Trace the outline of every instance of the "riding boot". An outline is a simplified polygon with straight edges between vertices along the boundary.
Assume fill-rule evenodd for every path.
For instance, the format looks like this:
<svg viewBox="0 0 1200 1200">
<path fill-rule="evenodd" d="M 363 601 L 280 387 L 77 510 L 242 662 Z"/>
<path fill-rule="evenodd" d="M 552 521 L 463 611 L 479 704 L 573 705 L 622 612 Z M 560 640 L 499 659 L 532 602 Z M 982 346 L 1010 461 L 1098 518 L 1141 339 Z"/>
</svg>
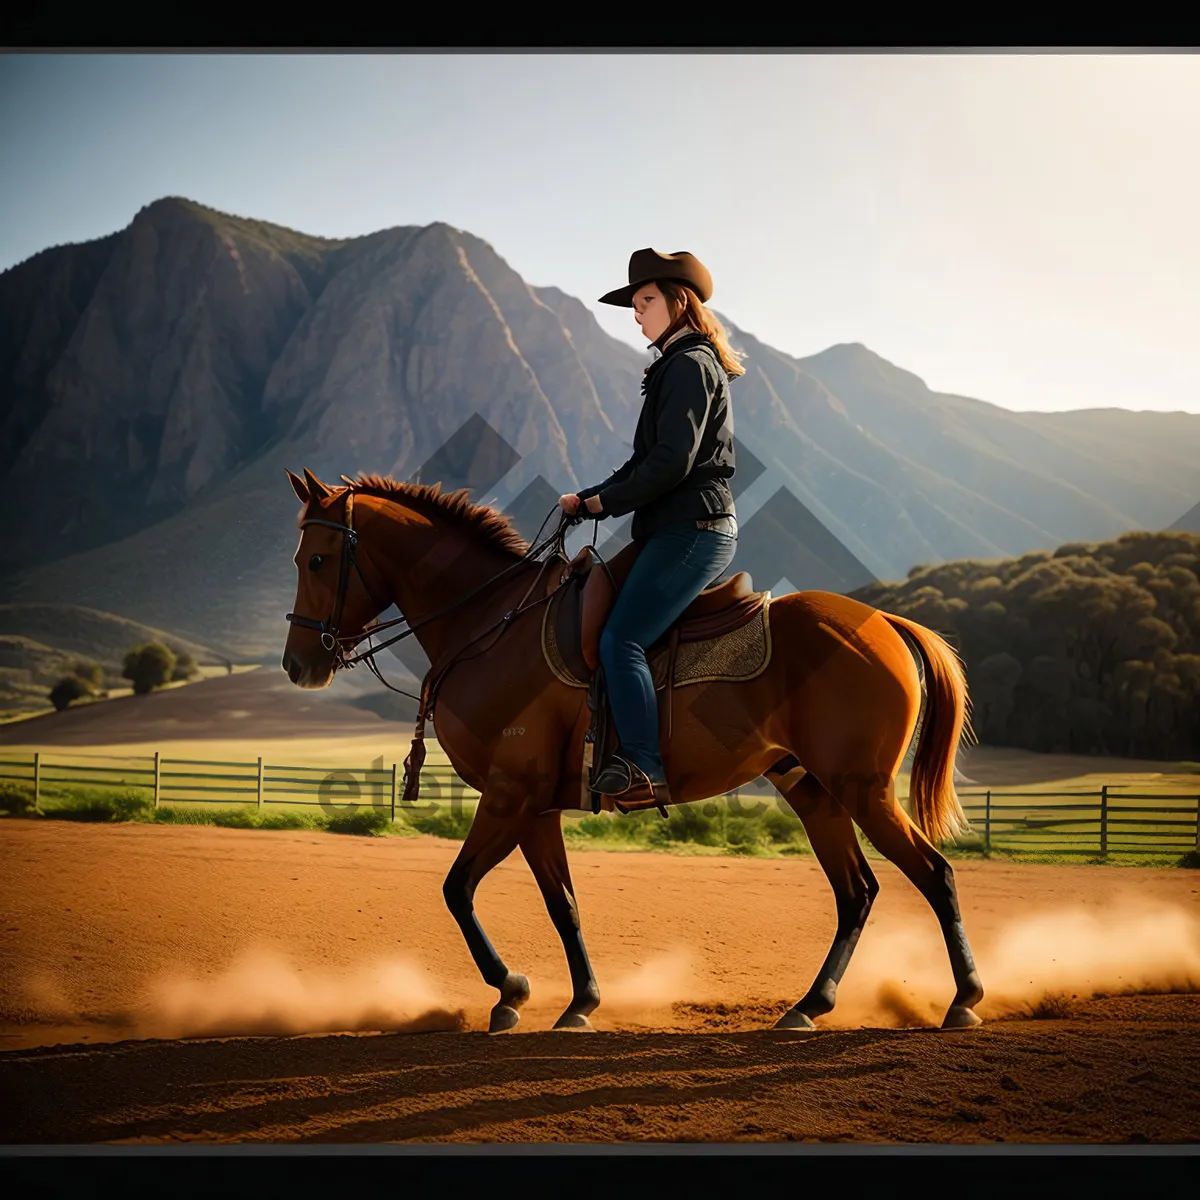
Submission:
<svg viewBox="0 0 1200 1200">
<path fill-rule="evenodd" d="M 663 817 L 667 817 L 666 806 L 671 803 L 668 785 L 665 779 L 652 779 L 642 769 L 619 754 L 613 754 L 611 760 L 601 772 L 592 785 L 593 792 L 612 797 L 616 808 L 623 813 L 651 807 L 658 808 Z"/>
</svg>

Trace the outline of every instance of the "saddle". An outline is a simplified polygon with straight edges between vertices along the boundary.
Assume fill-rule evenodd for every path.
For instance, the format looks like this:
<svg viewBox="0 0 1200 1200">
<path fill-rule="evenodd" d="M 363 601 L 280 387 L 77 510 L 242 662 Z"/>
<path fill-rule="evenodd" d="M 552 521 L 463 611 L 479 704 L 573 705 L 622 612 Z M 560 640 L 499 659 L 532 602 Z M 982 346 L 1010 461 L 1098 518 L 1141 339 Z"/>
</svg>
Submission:
<svg viewBox="0 0 1200 1200">
<path fill-rule="evenodd" d="M 587 687 L 591 720 L 584 745 L 584 783 L 590 785 L 611 759 L 619 745 L 599 658 L 600 635 L 641 547 L 633 541 L 606 563 L 597 562 L 587 545 L 571 560 L 555 564 L 548 586 L 557 589 L 543 620 L 543 651 L 555 675 L 572 686 Z M 770 593 L 753 591 L 749 574 L 743 571 L 700 593 L 668 629 L 645 651 L 659 701 L 660 742 L 665 749 L 671 735 L 672 692 L 678 683 L 702 680 L 751 678 L 763 670 L 770 655 L 769 629 L 766 619 Z M 614 808 L 624 813 L 653 803 L 628 806 L 588 790 L 585 805 L 593 812 Z M 711 652 L 719 641 L 723 652 Z"/>
</svg>

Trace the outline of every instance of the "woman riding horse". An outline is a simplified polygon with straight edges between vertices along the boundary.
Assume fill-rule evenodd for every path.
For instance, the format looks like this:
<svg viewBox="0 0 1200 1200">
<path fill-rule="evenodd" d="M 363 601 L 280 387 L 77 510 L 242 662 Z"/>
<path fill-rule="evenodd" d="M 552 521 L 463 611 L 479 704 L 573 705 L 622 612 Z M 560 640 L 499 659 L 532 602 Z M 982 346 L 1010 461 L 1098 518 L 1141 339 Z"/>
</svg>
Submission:
<svg viewBox="0 0 1200 1200">
<path fill-rule="evenodd" d="M 632 308 L 639 327 L 660 355 L 645 371 L 642 406 L 630 459 L 599 484 L 559 498 L 563 510 L 575 516 L 582 507 L 597 519 L 634 513 L 631 530 L 637 556 L 602 632 L 598 651 L 619 741 L 618 751 L 593 784 L 594 791 L 633 803 L 653 800 L 665 805 L 671 802 L 659 742 L 657 703 L 645 651 L 733 560 L 737 537 L 736 514 L 729 483 L 735 469 L 729 378 L 745 372 L 716 317 L 704 306 L 713 291 L 709 271 L 689 252 L 665 255 L 645 248 L 630 256 L 628 285 L 602 296 L 599 302 Z"/>
<path fill-rule="evenodd" d="M 417 802 L 425 721 L 430 720 L 454 773 L 481 796 L 471 824 L 442 891 L 483 979 L 500 993 L 488 1021 L 491 1032 L 513 1029 L 530 994 L 528 978 L 507 966 L 480 924 L 473 898 L 485 876 L 519 847 L 537 883 L 567 957 L 573 994 L 555 1029 L 587 1030 L 601 995 L 586 951 L 561 823 L 564 811 L 580 809 L 589 714 L 586 696 L 554 673 L 546 653 L 544 607 L 561 588 L 562 535 L 582 503 L 596 517 L 634 512 L 633 535 L 642 542 L 600 642 L 627 771 L 597 782 L 632 810 L 643 796 L 677 806 L 724 795 L 763 776 L 798 817 L 834 892 L 837 921 L 833 941 L 807 992 L 774 1025 L 804 1034 L 834 1008 L 837 990 L 880 888 L 857 835 L 859 830 L 928 900 L 946 944 L 955 988 L 942 1028 L 970 1029 L 983 991 L 964 930 L 952 865 L 934 844 L 967 826 L 953 783 L 955 754 L 970 725 L 965 673 L 955 649 L 932 629 L 837 593 L 794 591 L 770 601 L 770 654 L 761 672 L 741 682 L 718 676 L 678 709 L 660 760 L 653 690 L 643 651 L 731 560 L 737 532 L 728 481 L 733 471 L 729 378 L 743 371 L 704 304 L 712 291 L 708 273 L 690 255 L 634 254 L 629 286 L 603 299 L 633 306 L 638 323 L 663 354 L 646 372 L 646 399 L 630 460 L 605 483 L 559 500 L 572 516 L 543 544 L 530 546 L 502 514 L 431 486 L 366 475 L 331 489 L 308 471 L 287 477 L 303 506 L 296 552 L 297 590 L 281 665 L 297 687 L 327 688 L 339 668 L 367 660 L 391 642 L 348 656 L 346 652 L 384 628 L 404 623 L 429 658 L 405 781 L 404 806 Z M 905 809 L 895 783 L 919 721 Z M 392 603 L 404 615 L 395 622 L 374 620 Z"/>
</svg>

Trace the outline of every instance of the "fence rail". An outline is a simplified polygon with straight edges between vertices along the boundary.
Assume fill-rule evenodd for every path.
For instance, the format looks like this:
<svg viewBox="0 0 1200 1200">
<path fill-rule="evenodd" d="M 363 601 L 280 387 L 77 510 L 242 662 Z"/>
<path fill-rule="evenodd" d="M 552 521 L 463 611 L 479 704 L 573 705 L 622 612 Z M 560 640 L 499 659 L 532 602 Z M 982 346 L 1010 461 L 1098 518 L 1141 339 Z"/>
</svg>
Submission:
<svg viewBox="0 0 1200 1200">
<path fill-rule="evenodd" d="M 372 807 L 388 809 L 394 821 L 405 776 L 400 763 L 359 768 L 319 766 L 267 762 L 261 757 L 253 761 L 205 760 L 148 756 L 91 755 L 38 751 L 26 756 L 0 756 L 0 782 L 31 786 L 35 810 L 40 811 L 46 787 L 137 788 L 151 792 L 155 809 L 165 805 L 232 804 L 342 808 Z M 469 800 L 479 795 L 459 778 L 447 760 L 440 763 L 432 750 L 422 769 L 423 798 Z M 69 759 L 104 759 L 104 765 L 94 762 L 80 764 Z"/>
<path fill-rule="evenodd" d="M 35 809 L 40 811 L 44 787 L 141 788 L 151 792 L 155 809 L 165 805 L 231 804 L 341 808 L 372 807 L 389 810 L 394 821 L 404 783 L 403 765 L 375 763 L 363 768 L 331 767 L 265 762 L 165 758 L 161 754 L 120 756 L 55 750 L 0 757 L 0 783 L 20 783 L 32 788 Z M 1122 785 L 1105 785 L 1094 791 L 964 790 L 957 794 L 972 831 L 982 838 L 984 849 L 1035 847 L 1096 854 L 1200 851 L 1200 793 L 1126 791 Z M 449 799 L 452 804 L 477 798 L 479 793 L 467 786 L 432 742 L 422 772 L 423 801 Z"/>
<path fill-rule="evenodd" d="M 1076 851 L 1089 851 L 1104 856 L 1115 850 L 1135 851 L 1200 852 L 1200 794 L 1173 791 L 1128 793 L 1119 785 L 1102 785 L 1098 791 L 1059 793 L 1020 791 L 978 790 L 959 792 L 961 806 L 974 831 L 982 835 L 985 850 L 1038 845 Z M 1042 801 L 1037 804 L 998 803 L 1016 799 Z M 1070 797 L 1071 803 L 1052 803 L 1058 795 Z M 982 795 L 983 802 L 972 802 L 968 797 Z M 1093 798 L 1095 803 L 1073 802 Z M 1115 832 L 1122 841 L 1109 836 Z"/>
</svg>

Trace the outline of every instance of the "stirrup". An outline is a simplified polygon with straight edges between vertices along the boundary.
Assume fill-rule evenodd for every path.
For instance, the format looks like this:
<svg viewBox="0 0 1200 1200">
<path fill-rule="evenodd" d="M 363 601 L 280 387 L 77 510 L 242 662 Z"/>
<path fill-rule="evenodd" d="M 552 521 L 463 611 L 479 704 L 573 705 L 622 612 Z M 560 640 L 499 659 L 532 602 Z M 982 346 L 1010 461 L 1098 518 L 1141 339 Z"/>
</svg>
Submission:
<svg viewBox="0 0 1200 1200">
<path fill-rule="evenodd" d="M 624 781 L 623 786 L 616 790 L 598 788 L 593 785 L 592 790 L 611 796 L 619 795 L 634 788 L 645 787 L 655 794 L 666 790 L 667 784 L 665 780 L 651 780 L 645 771 L 614 751 L 597 776 L 597 781 L 611 771 L 617 772 Z"/>
<path fill-rule="evenodd" d="M 637 810 L 652 807 L 656 807 L 665 820 L 668 816 L 665 805 L 670 802 L 669 789 L 666 780 L 654 781 L 641 768 L 614 753 L 611 760 L 600 774 L 599 779 L 611 770 L 625 779 L 625 785 L 618 790 L 604 789 L 598 793 L 612 797 L 615 808 L 624 815 Z M 618 798 L 624 796 L 629 797 L 633 796 L 624 803 Z M 593 792 L 598 791 L 593 784 Z"/>
<path fill-rule="evenodd" d="M 590 790 L 599 794 L 613 796 L 621 794 L 631 788 L 634 782 L 634 766 L 618 754 L 612 753 L 598 774 Z M 622 786 L 616 789 L 596 787 L 596 783 L 610 773 L 616 773 L 623 782 Z"/>
</svg>

